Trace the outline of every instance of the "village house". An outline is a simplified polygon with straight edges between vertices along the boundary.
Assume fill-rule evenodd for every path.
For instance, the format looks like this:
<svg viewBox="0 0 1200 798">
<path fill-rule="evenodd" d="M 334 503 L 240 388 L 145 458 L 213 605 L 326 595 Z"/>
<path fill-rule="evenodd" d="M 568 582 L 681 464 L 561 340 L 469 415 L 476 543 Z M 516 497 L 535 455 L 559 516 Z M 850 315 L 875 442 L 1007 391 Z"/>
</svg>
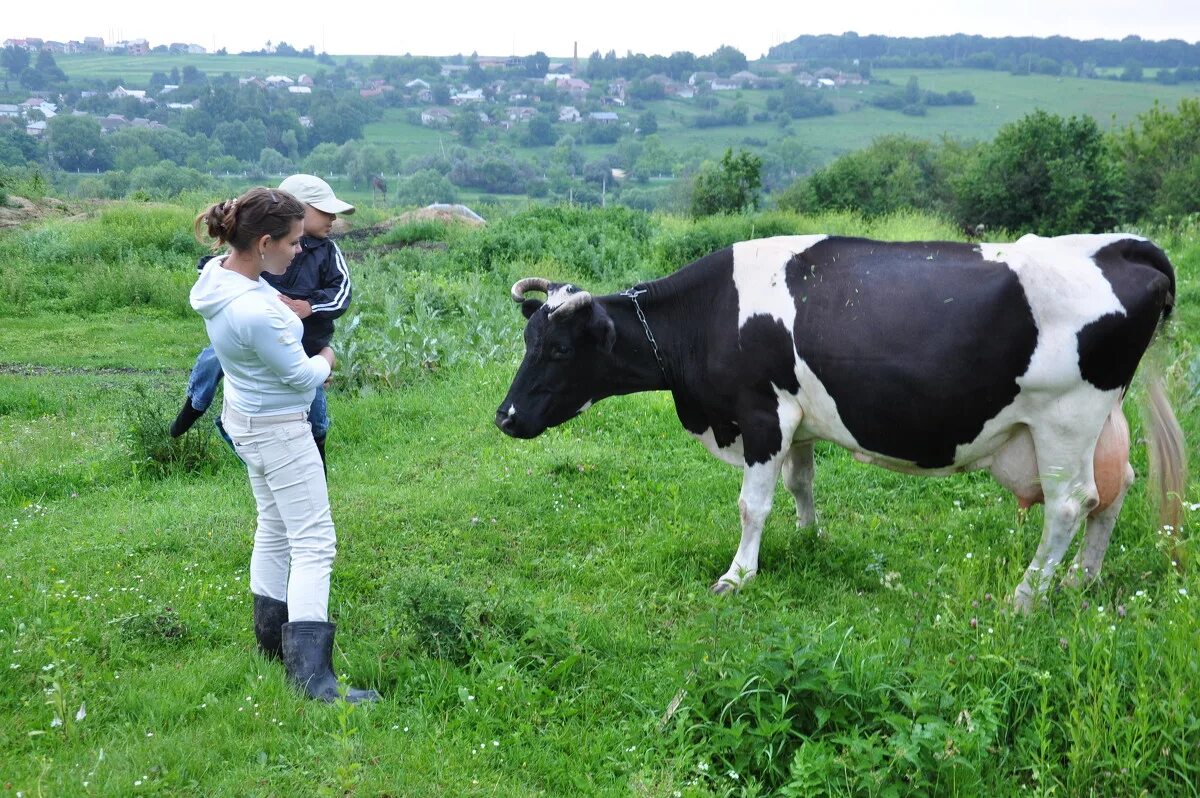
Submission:
<svg viewBox="0 0 1200 798">
<path fill-rule="evenodd" d="M 116 114 L 110 114 L 98 120 L 101 128 L 101 132 L 107 134 L 130 126 L 130 122 L 123 116 Z"/>
<path fill-rule="evenodd" d="M 509 121 L 516 122 L 526 122 L 535 117 L 537 113 L 537 109 L 533 107 L 521 106 L 507 108 L 507 117 Z"/>
<path fill-rule="evenodd" d="M 114 99 L 119 99 L 128 97 L 132 97 L 142 101 L 146 101 L 146 90 L 133 90 L 127 89 L 122 86 L 119 86 L 108 94 L 109 98 Z"/>
<path fill-rule="evenodd" d="M 485 100 L 482 89 L 472 89 L 474 90 L 465 91 L 454 94 L 451 98 L 451 102 L 455 105 L 463 105 L 467 103 L 483 102 Z"/>
<path fill-rule="evenodd" d="M 415 78 L 404 84 L 406 88 L 411 89 L 416 88 L 427 89 L 431 88 L 430 84 L 422 79 L 419 78 Z"/>
<path fill-rule="evenodd" d="M 264 82 L 268 87 L 275 88 L 281 88 L 294 85 L 295 81 L 288 76 L 280 75 L 270 75 L 265 78 Z"/>
<path fill-rule="evenodd" d="M 445 77 L 460 76 L 464 74 L 468 71 L 469 67 L 464 65 L 446 64 L 441 64 L 440 76 Z"/>
<path fill-rule="evenodd" d="M 21 103 L 20 107 L 24 114 L 28 115 L 30 111 L 38 111 L 46 119 L 53 118 L 57 112 L 57 105 L 40 97 L 31 97 Z"/>
<path fill-rule="evenodd" d="M 589 120 L 598 124 L 605 125 L 615 124 L 619 122 L 619 116 L 614 112 L 590 112 L 588 115 Z"/>
<path fill-rule="evenodd" d="M 440 107 L 436 107 L 423 110 L 420 116 L 422 126 L 438 127 L 448 125 L 452 118 L 451 112 L 444 108 Z"/>
<path fill-rule="evenodd" d="M 22 116 L 23 112 L 21 107 L 15 104 L 0 104 L 0 117 L 9 118 L 18 118 Z"/>
<path fill-rule="evenodd" d="M 577 123 L 581 121 L 581 115 L 577 108 L 573 106 L 563 106 L 559 108 L 558 121 L 561 122 Z"/>
<path fill-rule="evenodd" d="M 706 71 L 700 71 L 692 74 L 687 81 L 690 86 L 699 87 L 709 84 L 719 77 L 716 72 Z"/>
<path fill-rule="evenodd" d="M 312 86 L 294 85 L 287 87 L 288 92 L 292 94 L 312 94 Z"/>
</svg>

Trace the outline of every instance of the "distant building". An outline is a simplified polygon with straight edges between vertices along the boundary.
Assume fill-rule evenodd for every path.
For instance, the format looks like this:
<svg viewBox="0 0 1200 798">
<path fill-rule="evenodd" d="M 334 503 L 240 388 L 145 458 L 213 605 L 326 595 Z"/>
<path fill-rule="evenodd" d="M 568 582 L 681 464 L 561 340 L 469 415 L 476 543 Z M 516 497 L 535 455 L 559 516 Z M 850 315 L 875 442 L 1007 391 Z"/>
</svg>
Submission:
<svg viewBox="0 0 1200 798">
<path fill-rule="evenodd" d="M 456 93 L 451 98 L 451 102 L 456 105 L 462 105 L 468 103 L 482 102 L 485 100 L 482 89 L 476 89 L 468 91 Z"/>
<path fill-rule="evenodd" d="M 115 89 L 107 94 L 111 99 L 118 99 L 127 97 L 131 97 L 145 101 L 147 92 L 144 90 L 132 90 L 126 89 L 122 86 L 119 86 Z"/>
<path fill-rule="evenodd" d="M 450 123 L 452 115 L 446 108 L 436 107 L 426 110 L 421 113 L 421 121 L 422 125 L 433 127 L 443 126 Z"/>
</svg>

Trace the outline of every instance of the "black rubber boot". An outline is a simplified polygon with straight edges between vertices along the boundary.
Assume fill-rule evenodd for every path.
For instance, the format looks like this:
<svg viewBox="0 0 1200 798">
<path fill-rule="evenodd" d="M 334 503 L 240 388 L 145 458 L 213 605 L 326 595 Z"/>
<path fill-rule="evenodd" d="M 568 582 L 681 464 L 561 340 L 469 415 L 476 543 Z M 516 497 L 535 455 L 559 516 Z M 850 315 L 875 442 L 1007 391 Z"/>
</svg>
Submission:
<svg viewBox="0 0 1200 798">
<path fill-rule="evenodd" d="M 350 703 L 379 701 L 380 697 L 376 691 L 348 688 L 344 696 L 339 693 L 337 680 L 332 668 L 332 651 L 336 626 L 332 623 L 309 621 L 285 623 L 282 627 L 283 664 L 290 679 L 311 698 L 332 703 L 340 698 Z"/>
<path fill-rule="evenodd" d="M 203 415 L 205 411 L 195 409 L 191 404 L 190 399 L 186 399 L 184 404 L 177 416 L 171 424 L 169 428 L 169 435 L 176 438 L 181 436 L 188 431 L 199 418 Z"/>
<path fill-rule="evenodd" d="M 272 659 L 280 659 L 282 655 L 282 627 L 288 620 L 288 610 L 286 602 L 255 594 L 253 594 L 253 608 L 254 630 L 260 652 L 265 656 Z"/>
<path fill-rule="evenodd" d="M 326 442 L 326 437 L 313 438 L 320 455 L 325 473 L 328 474 L 325 446 Z"/>
</svg>

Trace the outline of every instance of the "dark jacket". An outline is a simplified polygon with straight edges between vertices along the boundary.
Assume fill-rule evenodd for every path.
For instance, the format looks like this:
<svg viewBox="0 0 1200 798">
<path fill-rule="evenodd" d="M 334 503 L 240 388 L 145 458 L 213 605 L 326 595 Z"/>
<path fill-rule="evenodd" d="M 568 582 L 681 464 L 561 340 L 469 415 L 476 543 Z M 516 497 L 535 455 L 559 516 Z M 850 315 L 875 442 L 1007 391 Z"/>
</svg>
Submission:
<svg viewBox="0 0 1200 798">
<path fill-rule="evenodd" d="M 262 274 L 263 279 L 288 298 L 306 300 L 312 305 L 313 313 L 302 321 L 304 329 L 302 343 L 305 353 L 312 357 L 331 342 L 334 330 L 334 320 L 345 312 L 351 300 L 351 282 L 345 259 L 338 246 L 329 238 L 322 239 L 304 235 L 301 239 L 301 252 L 294 257 L 287 270 L 281 275 Z M 214 255 L 201 257 L 197 268 L 201 270 Z"/>
</svg>

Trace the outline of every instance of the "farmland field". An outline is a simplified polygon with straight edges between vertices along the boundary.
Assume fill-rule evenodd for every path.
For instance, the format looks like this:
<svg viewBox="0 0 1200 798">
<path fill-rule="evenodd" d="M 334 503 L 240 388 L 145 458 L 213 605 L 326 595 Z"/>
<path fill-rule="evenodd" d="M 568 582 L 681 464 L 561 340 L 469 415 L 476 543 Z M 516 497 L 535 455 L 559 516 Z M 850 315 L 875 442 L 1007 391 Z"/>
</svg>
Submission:
<svg viewBox="0 0 1200 798">
<path fill-rule="evenodd" d="M 905 134 L 930 139 L 945 135 L 966 140 L 990 140 L 1001 127 L 1039 108 L 1063 115 L 1092 115 L 1103 128 L 1127 125 L 1157 102 L 1174 109 L 1182 98 L 1199 96 L 1198 85 L 1166 86 L 1151 82 L 1136 83 L 1041 76 L 1015 76 L 1008 73 L 965 69 L 897 69 L 875 71 L 876 80 L 888 80 L 890 84 L 875 83 L 864 87 L 845 87 L 828 92 L 838 111 L 837 115 L 793 120 L 787 130 L 812 149 L 815 163 L 824 163 L 844 153 L 863 148 L 883 134 Z M 763 147 L 751 140 L 770 142 L 786 134 L 775 121 L 700 129 L 690 123 L 703 110 L 692 100 L 665 99 L 644 104 L 656 114 L 660 136 L 676 151 L 695 147 L 715 157 L 728 147 L 759 151 Z M 922 89 L 941 92 L 970 90 L 976 97 L 976 105 L 930 107 L 926 116 L 914 117 L 868 105 L 871 97 L 901 88 L 915 75 Z M 365 138 L 395 148 L 404 155 L 435 152 L 440 139 L 431 131 L 403 122 L 403 109 L 387 109 L 384 120 L 367 126 Z M 748 104 L 750 116 L 765 109 L 768 91 L 719 92 L 720 109 L 740 100 Z M 582 149 L 590 159 L 613 149 L 608 145 L 585 145 Z M 639 109 L 617 109 L 622 118 L 635 122 Z M 457 141 L 453 133 L 442 133 L 440 140 L 446 147 Z M 572 129 L 567 125 L 559 125 L 565 133 Z"/>
<path fill-rule="evenodd" d="M 737 547 L 739 477 L 683 433 L 665 393 L 611 399 L 534 441 L 510 441 L 491 422 L 521 354 L 521 316 L 507 295 L 512 280 L 535 273 L 607 292 L 672 270 L 694 247 L 779 232 L 844 232 L 887 238 L 955 238 L 953 227 L 909 214 L 868 222 L 841 213 L 817 218 L 770 214 L 695 222 L 616 209 L 545 208 L 499 212 L 485 229 L 452 231 L 429 225 L 344 240 L 356 283 L 353 310 L 339 321 L 337 389 L 331 394 L 330 485 L 339 543 L 330 608 L 339 628 L 335 670 L 384 694 L 378 706 L 323 706 L 302 700 L 254 649 L 247 570 L 255 511 L 243 468 L 203 422 L 179 444 L 164 437 L 205 331 L 185 302 L 199 248 L 185 234 L 196 208 L 119 203 L 71 209 L 83 216 L 0 233 L 0 337 L 0 763 L 0 783 L 25 795 L 683 795 L 1196 795 L 1200 777 L 1200 585 L 1195 557 L 1181 574 L 1168 562 L 1172 539 L 1152 521 L 1135 390 L 1129 404 L 1138 480 L 1117 526 L 1101 582 L 1085 590 L 1055 590 L 1032 617 L 1013 617 L 1004 604 L 1038 543 L 1041 509 L 1019 518 L 1012 498 L 983 474 L 923 480 L 861 465 L 839 448 L 817 449 L 818 530 L 795 530 L 791 499 L 781 486 L 764 537 L 761 574 L 736 596 L 707 593 Z M 1179 308 L 1161 352 L 1193 459 L 1200 436 L 1200 230 L 1157 231 L 1179 272 Z M 1195 477 L 1186 500 L 1200 501 Z"/>
</svg>

